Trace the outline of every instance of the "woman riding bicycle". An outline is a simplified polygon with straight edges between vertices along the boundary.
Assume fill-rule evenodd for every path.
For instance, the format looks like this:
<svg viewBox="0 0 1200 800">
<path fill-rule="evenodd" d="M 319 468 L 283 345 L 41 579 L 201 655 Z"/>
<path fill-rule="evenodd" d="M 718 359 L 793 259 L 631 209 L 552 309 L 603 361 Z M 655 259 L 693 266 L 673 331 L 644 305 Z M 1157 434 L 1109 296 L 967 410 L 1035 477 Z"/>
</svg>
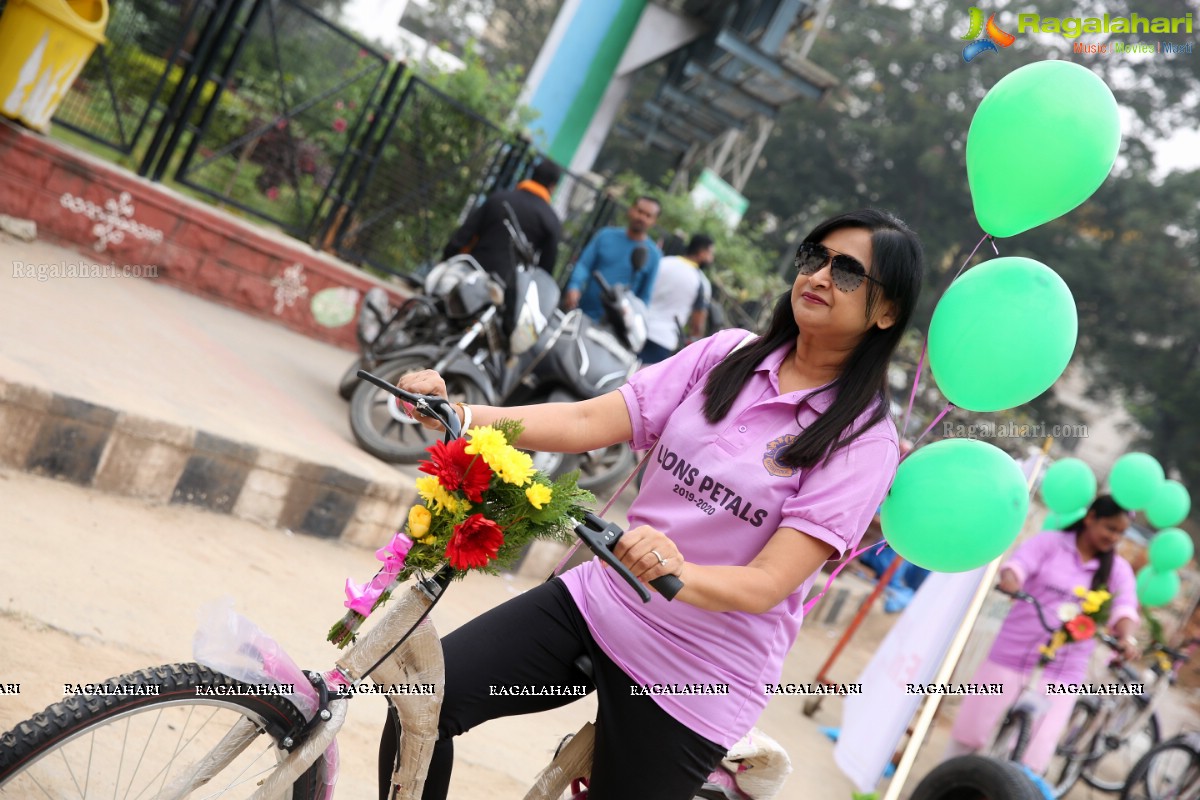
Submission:
<svg viewBox="0 0 1200 800">
<path fill-rule="evenodd" d="M 599 705 L 590 793 L 592 800 L 640 797 L 689 800 L 725 754 L 757 722 L 802 622 L 804 600 L 825 562 L 854 547 L 892 483 L 899 456 L 897 432 L 888 415 L 887 365 L 918 299 L 923 267 L 919 239 L 890 214 L 867 210 L 835 216 L 814 228 L 797 251 L 795 285 L 780 297 L 768 328 L 760 337 L 729 329 L 697 342 L 664 362 L 641 370 L 619 391 L 578 403 L 505 408 L 460 407 L 460 416 L 475 426 L 514 417 L 525 425 L 519 444 L 526 449 L 579 453 L 625 441 L 642 450 L 657 444 L 616 554 L 643 583 L 671 573 L 685 584 L 673 603 L 658 597 L 646 604 L 596 559 L 507 602 L 443 637 L 447 676 L 437 744 L 423 797 L 445 798 L 453 760 L 452 737 L 490 719 L 558 707 L 575 698 L 561 695 L 493 696 L 490 686 L 570 686 L 587 682 L 574 665 L 580 655 L 590 656 Z M 445 396 L 445 383 L 427 370 L 402 377 L 398 384 L 410 392 Z M 381 744 L 381 788 L 391 772 L 395 748 L 395 725 L 387 724 Z M 700 687 L 701 694 L 662 693 L 656 687 Z"/>
<path fill-rule="evenodd" d="M 1052 621 L 1058 608 L 1079 603 L 1075 588 L 1106 589 L 1112 596 L 1108 626 L 1121 643 L 1121 657 L 1135 660 L 1140 653 L 1133 635 L 1138 625 L 1138 609 L 1133 569 L 1115 550 L 1130 523 L 1130 514 L 1106 494 L 1096 498 L 1083 518 L 1063 531 L 1043 531 L 1020 545 L 1001 569 L 1000 590 L 1009 593 L 1021 590 L 1036 598 Z M 952 729 L 947 758 L 984 748 L 1004 713 L 1017 700 L 1048 638 L 1033 604 L 1017 603 L 1010 609 L 986 659 L 971 681 L 980 684 L 1004 683 L 1004 695 L 972 695 L 964 698 Z M 1047 695 L 1048 707 L 1034 724 L 1023 762 L 1037 773 L 1045 772 L 1077 698 L 1070 694 Z M 1096 641 L 1089 639 L 1062 646 L 1042 675 L 1047 683 L 1083 683 Z M 1045 687 L 1032 687 L 1045 696 Z"/>
</svg>

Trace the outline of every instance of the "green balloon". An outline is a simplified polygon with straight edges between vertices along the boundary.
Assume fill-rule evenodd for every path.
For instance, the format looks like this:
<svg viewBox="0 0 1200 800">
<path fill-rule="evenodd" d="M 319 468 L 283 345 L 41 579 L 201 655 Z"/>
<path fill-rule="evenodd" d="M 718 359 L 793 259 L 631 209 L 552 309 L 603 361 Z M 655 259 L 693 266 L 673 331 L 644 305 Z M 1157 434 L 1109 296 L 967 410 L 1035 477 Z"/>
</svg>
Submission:
<svg viewBox="0 0 1200 800">
<path fill-rule="evenodd" d="M 1186 488 L 1178 481 L 1166 480 L 1161 488 L 1156 492 L 1145 510 L 1147 520 L 1156 528 L 1167 528 L 1177 525 L 1186 519 L 1190 511 L 1190 496 Z"/>
<path fill-rule="evenodd" d="M 953 281 L 935 307 L 928 334 L 928 356 L 934 380 L 947 399 L 958 407 L 977 412 L 990 412 L 1012 408 L 1035 398 L 1051 386 L 1062 373 L 1070 359 L 1076 343 L 1078 322 L 1074 300 L 1065 282 L 1049 268 L 1034 260 L 1021 257 L 996 258 L 972 269 Z"/>
<path fill-rule="evenodd" d="M 1175 571 L 1160 572 L 1149 566 L 1139 571 L 1136 580 L 1137 597 L 1141 604 L 1148 607 L 1154 607 L 1166 605 L 1174 599 L 1180 588 L 1180 581 Z"/>
<path fill-rule="evenodd" d="M 1005 552 L 1021 530 L 1028 508 L 1028 494 L 1024 475 L 1015 461 L 995 446 L 973 439 L 946 439 L 918 449 L 902 462 L 880 512 L 884 535 L 890 546 L 905 560 L 931 570 L 943 572 L 963 572 L 982 566 Z"/>
<path fill-rule="evenodd" d="M 1160 572 L 1176 570 L 1184 566 L 1192 557 L 1194 553 L 1194 545 L 1190 536 L 1185 532 L 1177 528 L 1168 528 L 1158 532 L 1151 538 L 1148 548 L 1148 555 L 1150 564 L 1155 570 Z"/>
<path fill-rule="evenodd" d="M 1058 461 L 1048 468 L 1041 482 L 1040 493 L 1047 507 L 1056 512 L 1070 512 L 1080 508 L 1086 508 L 1097 492 L 1097 480 L 1090 467 L 1078 458 L 1067 458 Z"/>
<path fill-rule="evenodd" d="M 1056 530 L 1063 531 L 1085 516 L 1088 508 L 1084 507 L 1067 512 L 1053 512 L 1047 515 L 1042 526 L 1044 530 Z"/>
<path fill-rule="evenodd" d="M 998 82 L 985 96 L 975 113 L 968 132 L 966 151 L 968 181 L 977 219 L 986 232 L 997 237 L 1009 237 L 1059 217 L 1086 201 L 1106 179 L 1115 161 L 1121 141 L 1118 105 L 1107 84 L 1084 66 L 1067 61 L 1041 61 L 1016 69 Z"/>
<path fill-rule="evenodd" d="M 1164 472 L 1160 464 L 1154 457 L 1144 453 L 1129 453 L 1120 457 L 1115 463 L 1108 477 L 1109 489 L 1116 502 L 1127 510 L 1136 510 L 1145 509 L 1155 497 L 1165 482 Z"/>
</svg>

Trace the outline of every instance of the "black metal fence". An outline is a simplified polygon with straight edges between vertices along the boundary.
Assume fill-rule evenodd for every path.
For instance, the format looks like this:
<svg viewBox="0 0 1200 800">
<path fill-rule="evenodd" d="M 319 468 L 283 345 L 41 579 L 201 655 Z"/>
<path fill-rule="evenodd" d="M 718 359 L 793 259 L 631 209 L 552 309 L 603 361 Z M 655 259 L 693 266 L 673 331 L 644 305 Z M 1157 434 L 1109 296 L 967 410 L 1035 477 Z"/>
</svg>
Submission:
<svg viewBox="0 0 1200 800">
<path fill-rule="evenodd" d="M 100 45 L 59 107 L 54 119 L 55 123 L 125 155 L 130 155 L 146 128 L 158 99 L 176 88 L 184 75 L 193 33 L 203 28 L 223 4 L 222 0 L 194 0 L 184 3 L 174 3 L 169 0 L 111 0 L 106 44 Z"/>
<path fill-rule="evenodd" d="M 99 47 L 54 117 L 56 123 L 120 154 L 122 161 L 151 180 L 170 181 L 223 207 L 273 224 L 290 234 L 356 263 L 404 276 L 437 259 L 456 226 L 489 192 L 514 186 L 541 155 L 527 143 L 462 104 L 296 0 L 111 0 L 107 43 Z M 618 208 L 602 188 L 581 177 L 568 175 L 556 199 L 565 223 L 560 265 L 573 260 L 596 229 L 611 222 Z"/>
<path fill-rule="evenodd" d="M 510 184 L 529 146 L 508 136 L 483 117 L 432 87 L 418 76 L 409 77 L 393 108 L 386 109 L 386 122 L 373 141 L 368 141 L 349 183 L 333 198 L 345 204 L 332 229 L 333 250 L 348 260 L 392 272 L 407 273 L 436 258 L 476 196 Z"/>
</svg>

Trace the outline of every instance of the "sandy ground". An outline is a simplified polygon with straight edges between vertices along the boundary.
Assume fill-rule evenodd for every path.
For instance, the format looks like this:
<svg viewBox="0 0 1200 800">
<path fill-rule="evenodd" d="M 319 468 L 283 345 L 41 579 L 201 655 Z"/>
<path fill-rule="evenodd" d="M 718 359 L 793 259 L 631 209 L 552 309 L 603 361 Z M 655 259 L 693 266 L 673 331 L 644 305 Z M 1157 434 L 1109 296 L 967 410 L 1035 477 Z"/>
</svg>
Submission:
<svg viewBox="0 0 1200 800">
<path fill-rule="evenodd" d="M 188 507 L 150 505 L 20 473 L 0 470 L 0 506 L 3 510 L 0 572 L 0 683 L 20 683 L 20 694 L 0 694 L 0 729 L 6 729 L 62 697 L 64 684 L 93 682 L 146 666 L 191 660 L 191 642 L 199 607 L 221 596 L 233 596 L 236 608 L 277 639 L 302 667 L 326 669 L 336 659 L 336 650 L 323 639 L 328 626 L 341 615 L 342 584 L 348 575 L 363 581 L 377 565 L 371 551 L 267 528 Z M 593 717 L 594 701 L 589 698 L 553 712 L 492 722 L 459 739 L 451 798 L 520 798 L 562 737 Z M 853 787 L 832 762 L 833 746 L 817 726 L 840 724 L 840 701 L 830 697 L 810 720 L 801 713 L 802 697 L 774 698 L 758 725 L 789 750 L 796 770 L 784 791 L 783 798 L 850 798 Z M 376 738 L 385 710 L 381 700 L 361 697 L 353 705 L 340 741 L 343 765 L 338 797 L 372 798 Z M 531 579 L 472 575 L 453 587 L 434 612 L 435 625 L 444 632 L 535 584 Z M 840 632 L 812 623 L 804 629 L 786 665 L 784 681 L 811 682 Z M 873 612 L 831 672 L 834 680 L 853 681 L 894 618 Z M 938 761 L 949 721 L 942 719 L 920 754 L 914 776 L 922 776 Z M 1181 702 L 1169 709 L 1168 732 L 1174 732 L 1183 721 Z M 1077 800 L 1102 795 L 1080 787 L 1070 796 Z"/>
<path fill-rule="evenodd" d="M 336 650 L 323 639 L 328 626 L 341 615 L 341 586 L 347 576 L 364 579 L 375 572 L 374 554 L 366 550 L 271 529 L 187 507 L 155 506 L 21 473 L 0 471 L 3 542 L 0 580 L 0 683 L 20 683 L 20 695 L 0 695 L 0 729 L 6 729 L 63 696 L 63 684 L 92 682 L 150 665 L 191 660 L 191 642 L 200 606 L 224 595 L 233 596 L 236 608 L 277 639 L 304 668 L 327 668 L 336 658 Z M 493 722 L 459 739 L 452 798 L 519 798 L 562 737 L 593 717 L 594 701 L 588 698 L 554 712 Z M 818 730 L 817 724 L 838 725 L 837 700 L 826 702 L 813 721 L 801 715 L 799 698 L 782 698 L 772 703 L 760 725 L 790 751 L 799 771 L 792 777 L 786 797 L 850 797 L 850 785 L 831 763 L 832 745 Z M 381 700 L 356 699 L 340 741 L 344 762 L 338 796 L 361 798 L 372 796 L 375 743 L 385 710 Z M 454 586 L 433 614 L 439 630 L 445 631 L 534 584 L 529 578 L 473 576 Z M 809 681 L 832 645 L 834 633 L 815 625 L 795 647 L 786 680 Z M 868 630 L 859 647 L 838 664 L 839 678 L 849 681 L 874 634 Z"/>
</svg>

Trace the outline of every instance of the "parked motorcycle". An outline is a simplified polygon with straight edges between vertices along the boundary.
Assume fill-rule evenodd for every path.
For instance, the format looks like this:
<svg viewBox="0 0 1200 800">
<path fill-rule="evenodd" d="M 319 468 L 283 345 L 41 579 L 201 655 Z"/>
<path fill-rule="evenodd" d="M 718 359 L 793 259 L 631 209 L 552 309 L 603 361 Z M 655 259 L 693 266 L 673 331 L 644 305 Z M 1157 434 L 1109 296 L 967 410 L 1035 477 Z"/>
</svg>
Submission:
<svg viewBox="0 0 1200 800">
<path fill-rule="evenodd" d="M 645 342 L 644 306 L 622 286 L 607 288 L 605 304 L 612 304 L 614 314 L 627 321 L 619 336 L 606 326 L 598 325 L 577 310 L 559 311 L 560 289 L 547 272 L 526 266 L 533 262 L 528 245 L 514 225 L 510 225 L 518 257 L 515 322 L 511 335 L 505 336 L 498 297 L 503 297 L 503 286 L 469 257 L 457 257 L 434 268 L 426 282 L 429 294 L 443 298 L 447 307 L 455 309 L 460 320 L 474 320 L 455 341 L 412 345 L 392 354 L 391 360 L 374 368 L 374 373 L 394 384 L 404 373 L 431 368 L 443 375 L 451 401 L 494 405 L 516 405 L 579 400 L 601 395 L 621 386 L 640 365 L 636 355 Z M 416 463 L 437 437 L 407 415 L 392 395 L 363 382 L 353 391 L 350 413 L 352 430 L 361 447 L 384 460 L 395 463 Z M 580 486 L 599 492 L 620 482 L 636 462 L 626 442 L 583 454 L 535 453 L 535 467 L 553 476 L 580 468 Z"/>
<path fill-rule="evenodd" d="M 356 332 L 360 354 L 339 380 L 338 393 L 344 400 L 349 400 L 360 382 L 356 375 L 359 369 L 374 371 L 377 366 L 395 357 L 407 348 L 415 345 L 440 342 L 461 332 L 472 320 L 470 315 L 454 314 L 450 306 L 452 298 L 438 292 L 438 284 L 427 277 L 423 283 L 416 283 L 425 291 L 409 298 L 397 308 L 392 308 L 386 292 L 378 286 L 367 291 L 360 308 Z M 455 259 L 474 261 L 470 256 L 459 256 Z"/>
</svg>

